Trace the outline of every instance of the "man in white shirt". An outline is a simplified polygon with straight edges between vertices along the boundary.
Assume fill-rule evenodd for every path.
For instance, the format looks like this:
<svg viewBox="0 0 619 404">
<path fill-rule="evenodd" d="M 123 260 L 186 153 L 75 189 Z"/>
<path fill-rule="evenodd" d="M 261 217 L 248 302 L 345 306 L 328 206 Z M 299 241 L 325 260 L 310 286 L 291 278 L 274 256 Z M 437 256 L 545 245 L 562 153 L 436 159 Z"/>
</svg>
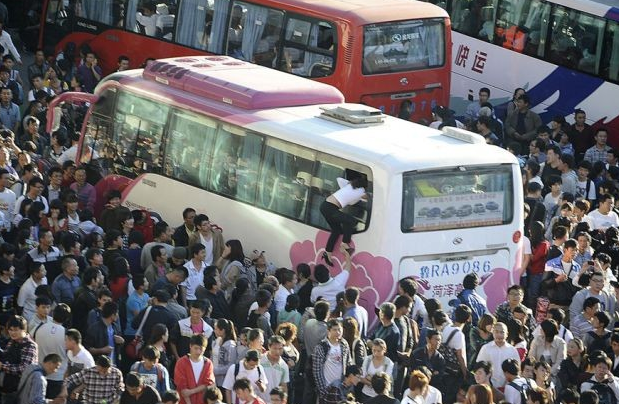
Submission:
<svg viewBox="0 0 619 404">
<path fill-rule="evenodd" d="M 268 382 L 265 370 L 259 363 L 260 361 L 260 354 L 255 350 L 248 350 L 244 358 L 238 363 L 230 366 L 223 381 L 222 386 L 225 390 L 226 402 L 231 403 L 236 403 L 236 395 L 233 389 L 234 382 L 241 378 L 247 378 L 251 382 L 254 389 L 259 395 L 266 395 L 268 400 Z"/>
<path fill-rule="evenodd" d="M 342 268 L 342 272 L 331 278 L 329 270 L 325 265 L 319 264 L 315 266 L 314 273 L 314 277 L 318 283 L 313 288 L 311 292 L 310 300 L 314 304 L 318 298 L 321 297 L 329 303 L 331 308 L 337 306 L 336 296 L 338 292 L 344 291 L 350 274 L 351 264 L 351 258 L 348 252 L 344 251 L 345 262 Z"/>
<path fill-rule="evenodd" d="M 492 332 L 494 340 L 483 345 L 478 354 L 477 361 L 486 361 L 492 364 L 492 385 L 499 389 L 505 386 L 506 382 L 505 376 L 502 370 L 502 365 L 504 361 L 511 358 L 516 360 L 519 364 L 520 358 L 518 352 L 512 345 L 506 342 L 507 331 L 507 327 L 504 323 L 498 322 L 493 327 Z"/>
<path fill-rule="evenodd" d="M 619 217 L 612 209 L 614 205 L 614 197 L 610 194 L 604 194 L 599 197 L 599 205 L 597 209 L 589 213 L 589 217 L 593 224 L 593 230 L 600 230 L 604 231 L 610 227 L 619 227 Z"/>
<path fill-rule="evenodd" d="M 184 267 L 188 269 L 188 277 L 179 285 L 185 289 L 185 295 L 188 302 L 196 300 L 195 292 L 198 286 L 202 285 L 204 281 L 204 271 L 206 267 L 204 260 L 206 253 L 204 245 L 198 243 L 190 246 L 190 254 L 192 258 L 189 261 L 185 263 Z"/>
<path fill-rule="evenodd" d="M 287 269 L 281 272 L 280 283 L 277 291 L 276 291 L 274 299 L 275 309 L 278 312 L 284 310 L 288 296 L 291 294 L 297 281 L 296 273 L 291 270 Z"/>
<path fill-rule="evenodd" d="M 65 338 L 65 329 L 62 324 L 71 319 L 71 311 L 68 305 L 62 303 L 54 308 L 52 321 L 40 325 L 34 334 L 34 339 L 38 346 L 39 362 L 42 366 L 45 357 L 50 354 L 56 354 L 60 355 L 62 362 L 61 366 L 58 371 L 46 376 L 48 382 L 46 396 L 49 398 L 56 398 L 62 389 L 63 379 L 67 369 L 67 356 Z"/>
<path fill-rule="evenodd" d="M 507 383 L 504 392 L 506 401 L 512 404 L 527 404 L 522 402 L 521 395 L 521 390 L 525 392 L 530 389 L 537 387 L 535 381 L 527 379 L 521 376 L 520 375 L 520 362 L 516 359 L 507 359 L 502 363 L 501 368 Z"/>
<path fill-rule="evenodd" d="M 156 12 L 156 6 L 154 2 L 147 2 L 143 5 L 141 13 L 139 10 L 136 14 L 136 21 L 144 27 L 144 33 L 149 36 L 155 36 L 156 32 L 158 16 Z"/>
<path fill-rule="evenodd" d="M 29 268 L 31 275 L 20 288 L 17 301 L 17 305 L 22 308 L 22 315 L 28 322 L 34 316 L 36 309 L 35 303 L 36 299 L 35 291 L 38 286 L 43 285 L 47 285 L 46 271 L 45 267 L 42 263 L 34 262 L 31 268 Z"/>
<path fill-rule="evenodd" d="M 15 193 L 8 188 L 9 180 L 11 177 L 10 173 L 6 170 L 0 168 L 0 212 L 4 215 L 4 220 L 2 230 L 10 230 L 13 219 L 15 209 L 16 197 Z"/>
<path fill-rule="evenodd" d="M 90 353 L 82 344 L 82 337 L 80 332 L 76 329 L 70 329 L 66 331 L 65 338 L 65 345 L 67 352 L 67 366 L 66 375 L 67 377 L 82 370 L 91 368 L 95 366 L 94 359 Z"/>
</svg>

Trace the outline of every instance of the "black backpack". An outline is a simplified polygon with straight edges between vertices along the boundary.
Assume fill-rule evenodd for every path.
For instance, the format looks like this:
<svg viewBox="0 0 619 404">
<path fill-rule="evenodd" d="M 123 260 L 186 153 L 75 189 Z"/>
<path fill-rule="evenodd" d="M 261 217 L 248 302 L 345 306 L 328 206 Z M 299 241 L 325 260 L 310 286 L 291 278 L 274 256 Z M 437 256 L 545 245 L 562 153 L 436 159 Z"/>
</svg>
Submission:
<svg viewBox="0 0 619 404">
<path fill-rule="evenodd" d="M 240 370 L 240 363 L 236 363 L 234 369 L 234 377 L 236 381 L 236 377 L 237 377 Z M 257 366 L 258 375 L 258 379 L 261 379 L 261 367 L 259 366 Z"/>
<path fill-rule="evenodd" d="M 526 383 L 522 385 L 517 384 L 511 381 L 508 385 L 520 392 L 520 397 L 521 403 L 519 404 L 526 404 L 527 400 L 527 392 L 531 387 L 530 383 L 529 383 L 528 379 L 525 379 Z"/>
<path fill-rule="evenodd" d="M 450 375 L 454 375 L 460 373 L 460 365 L 454 349 L 449 347 L 448 345 L 459 329 L 453 329 L 445 342 L 440 344 L 438 348 L 439 353 L 444 356 L 445 362 L 445 370 L 446 374 Z"/>
<path fill-rule="evenodd" d="M 260 316 L 260 314 L 255 312 L 255 310 L 254 310 L 250 312 L 250 313 L 247 320 L 246 327 L 256 328 L 258 327 L 257 322 L 257 320 Z"/>
<path fill-rule="evenodd" d="M 617 404 L 617 399 L 613 391 L 607 383 L 603 383 L 593 382 L 591 389 L 596 392 L 599 398 L 599 404 Z"/>
</svg>

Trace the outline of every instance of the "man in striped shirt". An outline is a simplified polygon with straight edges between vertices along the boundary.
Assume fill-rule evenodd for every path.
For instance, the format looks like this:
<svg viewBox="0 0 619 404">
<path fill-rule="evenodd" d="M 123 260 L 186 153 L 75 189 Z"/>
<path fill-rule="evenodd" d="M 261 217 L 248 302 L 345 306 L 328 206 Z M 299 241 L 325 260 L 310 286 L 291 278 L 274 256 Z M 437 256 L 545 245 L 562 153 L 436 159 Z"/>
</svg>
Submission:
<svg viewBox="0 0 619 404">
<path fill-rule="evenodd" d="M 583 303 L 582 312 L 575 316 L 570 320 L 570 329 L 572 332 L 574 337 L 582 339 L 585 334 L 589 331 L 593 331 L 593 327 L 590 321 L 593 316 L 596 312 L 600 311 L 601 307 L 600 302 L 596 297 L 591 296 L 587 297 Z"/>
</svg>

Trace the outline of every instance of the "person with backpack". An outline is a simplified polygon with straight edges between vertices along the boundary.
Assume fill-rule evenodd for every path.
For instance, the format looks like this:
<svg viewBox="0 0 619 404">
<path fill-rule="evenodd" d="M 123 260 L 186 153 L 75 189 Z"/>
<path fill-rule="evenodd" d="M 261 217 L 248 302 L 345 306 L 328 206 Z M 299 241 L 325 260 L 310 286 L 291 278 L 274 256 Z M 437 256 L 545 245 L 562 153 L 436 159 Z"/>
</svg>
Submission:
<svg viewBox="0 0 619 404">
<path fill-rule="evenodd" d="M 150 345 L 147 345 L 141 350 L 142 360 L 134 363 L 130 368 L 131 372 L 135 372 L 144 379 L 144 384 L 155 388 L 161 395 L 170 389 L 170 378 L 168 370 L 163 365 L 159 363 L 160 353 L 158 349 Z"/>
<path fill-rule="evenodd" d="M 463 330 L 464 326 L 471 321 L 471 310 L 468 306 L 461 304 L 455 308 L 455 318 L 453 324 L 449 320 L 446 314 L 441 310 L 436 311 L 433 316 L 434 323 L 439 331 L 441 331 L 443 343 L 437 348 L 445 358 L 444 388 L 442 391 L 446 402 L 452 402 L 456 401 L 458 381 L 467 378 L 469 374 L 467 367 L 466 344 L 466 339 Z"/>
<path fill-rule="evenodd" d="M 529 390 L 537 387 L 536 383 L 532 380 L 524 378 L 520 374 L 520 364 L 517 359 L 510 358 L 502 362 L 501 368 L 505 377 L 506 383 L 504 392 L 506 401 L 512 404 L 527 404 L 527 393 Z"/>
<path fill-rule="evenodd" d="M 475 291 L 476 287 L 479 286 L 480 281 L 479 277 L 475 272 L 465 275 L 462 283 L 464 288 L 457 296 L 460 303 L 466 305 L 471 311 L 471 325 L 476 327 L 480 318 L 485 314 L 489 313 L 485 299 Z"/>
<path fill-rule="evenodd" d="M 593 327 L 593 331 L 588 331 L 583 337 L 583 342 L 589 353 L 592 353 L 597 350 L 606 352 L 610 349 L 611 333 L 608 329 L 611 319 L 608 313 L 604 311 L 597 311 L 590 320 Z"/>
<path fill-rule="evenodd" d="M 268 380 L 264 369 L 260 363 L 260 354 L 257 350 L 251 349 L 246 352 L 244 359 L 239 362 L 230 366 L 223 381 L 222 386 L 225 390 L 226 402 L 232 404 L 237 404 L 236 390 L 233 387 L 237 381 L 244 378 L 250 381 L 253 389 L 262 397 L 268 397 Z"/>
<path fill-rule="evenodd" d="M 591 359 L 591 363 L 594 367 L 593 376 L 588 380 L 582 383 L 580 389 L 581 393 L 590 390 L 594 391 L 598 394 L 599 400 L 599 404 L 616 404 L 619 400 L 619 378 L 616 377 L 611 373 L 612 361 L 604 354 L 592 357 Z"/>
<path fill-rule="evenodd" d="M 60 369 L 62 362 L 61 358 L 58 354 L 52 353 L 44 357 L 42 364 L 34 363 L 26 367 L 20 380 L 17 391 L 17 402 L 22 404 L 37 403 L 42 403 L 57 404 L 64 403 L 65 399 L 60 397 L 52 400 L 46 400 L 46 393 L 47 383 L 46 376 L 56 373 Z"/>
<path fill-rule="evenodd" d="M 361 382 L 363 386 L 361 393 L 362 397 L 357 397 L 360 401 L 364 402 L 369 399 L 375 397 L 381 393 L 374 390 L 372 383 L 373 376 L 382 372 L 387 374 L 393 379 L 394 362 L 385 355 L 387 351 L 387 346 L 384 340 L 377 338 L 372 341 L 372 354 L 366 357 L 362 366 L 362 375 Z"/>
</svg>

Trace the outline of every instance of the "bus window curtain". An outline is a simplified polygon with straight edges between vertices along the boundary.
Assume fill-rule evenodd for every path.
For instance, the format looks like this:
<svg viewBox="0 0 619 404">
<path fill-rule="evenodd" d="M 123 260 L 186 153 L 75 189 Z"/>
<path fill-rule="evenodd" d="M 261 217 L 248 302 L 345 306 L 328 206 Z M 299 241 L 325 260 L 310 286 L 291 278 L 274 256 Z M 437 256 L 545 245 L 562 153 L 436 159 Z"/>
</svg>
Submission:
<svg viewBox="0 0 619 404">
<path fill-rule="evenodd" d="M 113 0 L 82 0 L 82 4 L 83 12 L 86 18 L 108 25 L 112 25 L 112 14 Z"/>
<path fill-rule="evenodd" d="M 205 45 L 200 43 L 200 40 L 203 34 L 205 27 L 206 13 L 209 6 L 207 0 L 185 0 L 180 3 L 179 20 L 177 27 L 176 41 L 190 47 L 199 48 L 203 49 Z"/>
<path fill-rule="evenodd" d="M 126 7 L 126 17 L 125 29 L 135 32 L 139 32 L 137 27 L 136 18 L 137 8 L 138 4 L 138 0 L 128 0 Z"/>
<path fill-rule="evenodd" d="M 212 27 L 210 40 L 207 51 L 220 54 L 222 53 L 222 47 L 224 39 L 224 34 L 227 30 L 229 9 L 229 0 L 215 0 L 214 9 L 213 25 Z"/>
<path fill-rule="evenodd" d="M 249 5 L 247 5 L 247 9 L 245 19 L 246 24 L 243 28 L 243 35 L 241 49 L 244 60 L 252 62 L 254 52 L 259 39 L 261 38 L 267 23 L 268 9 L 264 7 Z"/>
<path fill-rule="evenodd" d="M 442 50 L 444 49 L 442 32 L 443 26 L 440 24 L 435 24 L 433 25 L 420 27 L 419 32 L 422 38 L 426 54 L 427 54 L 429 66 L 438 66 L 443 64 L 443 54 Z"/>
<path fill-rule="evenodd" d="M 322 61 L 323 55 L 318 54 L 305 50 L 304 53 L 303 69 L 304 75 L 308 76 L 310 75 L 312 66 L 316 63 Z M 310 30 L 310 34 L 308 46 L 316 48 L 318 46 L 318 42 L 319 24 L 313 24 Z"/>
<path fill-rule="evenodd" d="M 611 54 L 608 79 L 618 81 L 619 79 L 619 26 L 614 30 Z"/>
</svg>

